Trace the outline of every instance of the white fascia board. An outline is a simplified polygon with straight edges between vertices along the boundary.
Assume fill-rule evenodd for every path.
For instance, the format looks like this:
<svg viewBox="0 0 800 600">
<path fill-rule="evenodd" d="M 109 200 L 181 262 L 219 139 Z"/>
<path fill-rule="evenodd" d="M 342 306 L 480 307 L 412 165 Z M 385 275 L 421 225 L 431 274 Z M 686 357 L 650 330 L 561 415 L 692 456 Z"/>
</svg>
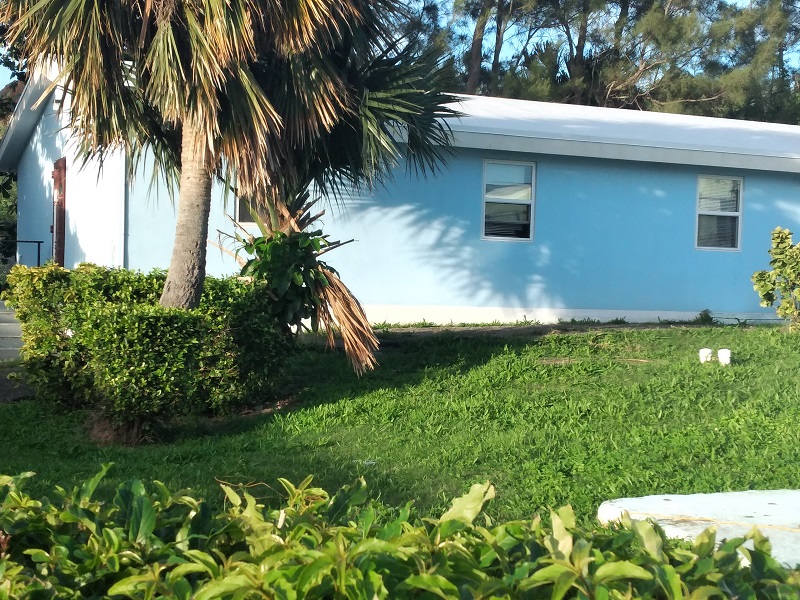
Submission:
<svg viewBox="0 0 800 600">
<path fill-rule="evenodd" d="M 557 139 L 524 135 L 514 135 L 476 131 L 467 131 L 452 127 L 454 147 L 553 155 L 557 155 L 618 160 L 756 170 L 800 173 L 800 157 L 781 155 L 773 156 L 681 148 L 661 147 L 649 145 L 626 144 L 611 142 Z"/>
<path fill-rule="evenodd" d="M 48 104 L 48 99 L 42 97 L 48 92 L 54 80 L 54 70 L 49 69 L 44 72 L 38 71 L 31 74 L 28 80 L 12 115 L 7 129 L 0 143 L 0 171 L 16 171 L 19 160 L 26 147 L 35 128 Z"/>
</svg>

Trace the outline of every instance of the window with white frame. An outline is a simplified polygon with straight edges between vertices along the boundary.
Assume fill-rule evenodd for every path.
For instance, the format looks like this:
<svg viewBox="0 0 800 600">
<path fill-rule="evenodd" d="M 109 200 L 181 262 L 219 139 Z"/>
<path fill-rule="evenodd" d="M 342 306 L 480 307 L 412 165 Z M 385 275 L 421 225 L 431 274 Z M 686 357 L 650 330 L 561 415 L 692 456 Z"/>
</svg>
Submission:
<svg viewBox="0 0 800 600">
<path fill-rule="evenodd" d="M 706 249 L 739 250 L 742 198 L 742 179 L 733 177 L 718 177 L 702 175 L 698 177 L 697 224 L 697 231 L 696 242 L 698 248 Z"/>
<path fill-rule="evenodd" d="M 484 188 L 483 195 L 484 213 L 483 236 L 487 238 L 527 240 L 532 239 L 533 223 L 535 164 L 486 161 L 484 165 Z"/>
</svg>

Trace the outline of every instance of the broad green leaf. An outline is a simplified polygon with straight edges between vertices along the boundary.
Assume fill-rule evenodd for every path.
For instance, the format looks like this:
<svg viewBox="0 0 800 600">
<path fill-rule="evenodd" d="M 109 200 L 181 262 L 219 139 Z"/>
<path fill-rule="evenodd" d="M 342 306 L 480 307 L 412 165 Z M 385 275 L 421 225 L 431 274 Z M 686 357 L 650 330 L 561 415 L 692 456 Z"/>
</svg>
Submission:
<svg viewBox="0 0 800 600">
<path fill-rule="evenodd" d="M 565 505 L 556 511 L 565 528 L 570 529 L 576 529 L 576 518 L 573 509 L 571 505 Z"/>
<path fill-rule="evenodd" d="M 40 549 L 27 549 L 23 553 L 30 556 L 34 563 L 50 563 L 51 559 L 50 555 L 46 552 Z"/>
<path fill-rule="evenodd" d="M 327 555 L 318 558 L 301 568 L 297 576 L 296 583 L 296 589 L 302 593 L 306 593 L 310 587 L 317 585 L 320 580 L 325 576 L 329 574 L 334 564 L 334 559 Z"/>
<path fill-rule="evenodd" d="M 573 545 L 573 540 L 572 535 L 567 529 L 558 513 L 551 511 L 552 533 L 549 540 L 546 540 L 546 545 L 556 559 L 568 560 L 572 553 Z"/>
<path fill-rule="evenodd" d="M 152 575 L 135 575 L 123 579 L 117 582 L 109 588 L 108 593 L 110 596 L 117 595 L 123 595 L 132 596 L 144 585 L 146 585 L 152 582 Z"/>
<path fill-rule="evenodd" d="M 194 596 L 194 600 L 214 600 L 229 594 L 239 594 L 239 597 L 244 597 L 247 590 L 254 589 L 254 584 L 244 575 L 230 575 L 222 579 L 209 582 L 201 587 Z"/>
<path fill-rule="evenodd" d="M 488 482 L 481 484 L 474 484 L 468 493 L 461 497 L 453 500 L 451 508 L 443 514 L 439 521 L 443 522 L 454 519 L 469 524 L 471 524 L 483 508 L 484 504 L 495 497 L 495 488 Z"/>
<path fill-rule="evenodd" d="M 538 570 L 528 578 L 531 582 L 542 583 L 554 583 L 565 573 L 571 573 L 575 574 L 575 572 L 572 568 L 562 564 L 553 564 Z"/>
<path fill-rule="evenodd" d="M 208 568 L 204 564 L 190 563 L 185 563 L 177 566 L 168 573 L 167 580 L 176 580 L 192 573 L 208 572 Z"/>
<path fill-rule="evenodd" d="M 688 600 L 707 600 L 710 598 L 717 597 L 725 599 L 726 595 L 717 587 L 709 586 L 702 586 L 693 590 Z"/>
<path fill-rule="evenodd" d="M 219 567 L 211 555 L 198 550 L 189 550 L 184 552 L 185 557 L 204 567 L 212 577 L 217 577 L 219 573 Z"/>
<path fill-rule="evenodd" d="M 136 496 L 133 501 L 133 507 L 129 531 L 129 539 L 143 545 L 152 533 L 155 527 L 156 517 L 155 511 L 149 498 L 145 496 Z"/>
<path fill-rule="evenodd" d="M 601 583 L 609 583 L 621 579 L 634 579 L 649 580 L 653 579 L 653 574 L 643 568 L 628 561 L 618 561 L 603 564 L 597 570 L 594 575 L 594 581 Z"/>
<path fill-rule="evenodd" d="M 469 525 L 463 521 L 455 519 L 451 519 L 446 521 L 441 522 L 438 527 L 439 534 L 442 539 L 446 539 L 455 534 L 465 529 Z"/>
<path fill-rule="evenodd" d="M 716 544 L 716 539 L 717 527 L 712 526 L 705 529 L 694 541 L 692 548 L 699 558 L 703 558 L 709 555 L 713 551 Z"/>
<path fill-rule="evenodd" d="M 457 587 L 441 575 L 422 574 L 418 574 L 407 577 L 404 581 L 408 586 L 426 591 L 447 600 L 458 600 L 460 597 Z"/>
<path fill-rule="evenodd" d="M 327 517 L 330 523 L 338 523 L 348 512 L 350 508 L 364 503 L 368 498 L 366 482 L 363 478 L 360 478 L 351 485 L 341 487 L 330 500 L 327 512 Z"/>
<path fill-rule="evenodd" d="M 226 485 L 220 485 L 224 492 L 227 498 L 233 506 L 239 507 L 242 503 L 242 499 L 233 489 Z"/>
<path fill-rule="evenodd" d="M 656 530 L 652 523 L 642 520 L 634 520 L 633 527 L 641 544 L 650 556 L 661 562 L 665 562 L 666 559 L 663 553 L 663 542 L 662 538 Z"/>
<path fill-rule="evenodd" d="M 192 592 L 192 587 L 187 580 L 183 578 L 179 578 L 172 583 L 171 590 L 171 597 L 175 600 L 190 600 Z"/>
<path fill-rule="evenodd" d="M 80 493 L 79 497 L 81 501 L 86 501 L 90 500 L 95 491 L 97 486 L 107 473 L 109 469 L 113 466 L 113 463 L 105 463 L 101 465 L 101 470 L 91 478 L 85 481 L 81 487 Z"/>
<path fill-rule="evenodd" d="M 785 569 L 771 556 L 761 551 L 753 549 L 750 553 L 751 568 L 753 575 L 756 579 L 766 579 L 780 581 L 785 580 L 787 575 Z"/>
<path fill-rule="evenodd" d="M 119 551 L 120 547 L 121 541 L 119 537 L 115 531 L 109 527 L 105 527 L 102 531 L 102 536 L 107 548 L 115 552 Z"/>
<path fill-rule="evenodd" d="M 358 542 L 352 547 L 348 553 L 349 557 L 353 559 L 363 554 L 377 553 L 395 556 L 403 556 L 397 545 L 386 541 L 373 538 L 369 538 Z"/>
<path fill-rule="evenodd" d="M 115 573 L 119 572 L 120 568 L 120 564 L 119 555 L 114 554 L 107 557 L 106 561 L 106 565 L 108 566 L 109 571 Z"/>
<path fill-rule="evenodd" d="M 551 600 L 561 600 L 568 592 L 577 579 L 577 574 L 573 572 L 563 572 L 554 584 L 551 596 Z"/>
<path fill-rule="evenodd" d="M 671 565 L 667 564 L 659 567 L 658 572 L 658 580 L 665 592 L 667 596 L 670 600 L 683 600 L 683 589 L 681 580 L 674 568 Z"/>
</svg>

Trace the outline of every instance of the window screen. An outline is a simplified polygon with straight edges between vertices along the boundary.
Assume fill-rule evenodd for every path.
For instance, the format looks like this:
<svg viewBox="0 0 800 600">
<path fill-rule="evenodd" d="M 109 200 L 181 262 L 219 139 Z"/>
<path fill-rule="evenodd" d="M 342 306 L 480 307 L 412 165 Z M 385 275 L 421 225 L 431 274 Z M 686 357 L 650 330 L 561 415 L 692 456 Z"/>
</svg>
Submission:
<svg viewBox="0 0 800 600">
<path fill-rule="evenodd" d="M 698 181 L 697 226 L 697 247 L 713 249 L 738 249 L 741 212 L 741 196 L 742 180 L 738 178 L 723 178 L 704 176 L 699 176 Z"/>
<path fill-rule="evenodd" d="M 484 223 L 483 232 L 485 238 L 532 239 L 534 165 L 513 163 L 486 162 L 484 166 Z"/>
</svg>

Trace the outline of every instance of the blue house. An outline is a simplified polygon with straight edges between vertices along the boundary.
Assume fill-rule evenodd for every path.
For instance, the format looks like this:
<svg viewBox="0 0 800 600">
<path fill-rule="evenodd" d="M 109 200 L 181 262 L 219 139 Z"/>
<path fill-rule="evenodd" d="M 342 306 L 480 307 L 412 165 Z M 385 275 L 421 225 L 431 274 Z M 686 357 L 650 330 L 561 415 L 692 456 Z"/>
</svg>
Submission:
<svg viewBox="0 0 800 600">
<path fill-rule="evenodd" d="M 706 308 L 720 319 L 774 317 L 774 311 L 760 308 L 749 277 L 767 266 L 771 230 L 778 226 L 800 229 L 800 127 L 763 123 L 481 97 L 465 97 L 458 107 L 465 115 L 452 123 L 457 153 L 444 172 L 425 181 L 399 171 L 392 185 L 352 198 L 326 228 L 337 238 L 355 238 L 359 242 L 342 248 L 332 260 L 375 321 L 504 322 L 525 319 L 546 322 L 572 318 L 625 319 L 632 321 L 692 318 Z"/>
<path fill-rule="evenodd" d="M 340 203 L 331 203 L 323 225 L 332 238 L 357 240 L 326 257 L 359 298 L 372 322 L 492 322 L 627 318 L 628 322 L 694 318 L 704 308 L 720 319 L 760 319 L 775 314 L 760 307 L 749 277 L 767 266 L 771 230 L 778 226 L 800 229 L 800 127 L 678 115 L 464 96 L 456 107 L 464 116 L 451 121 L 456 150 L 443 171 L 425 180 L 399 166 L 392 181 L 374 190 L 351 190 Z M 150 171 L 144 167 L 131 183 L 125 180 L 125 156 L 108 159 L 99 173 L 96 163 L 82 167 L 75 159 L 57 93 L 37 102 L 51 80 L 42 75 L 29 83 L 0 147 L 0 169 L 18 171 L 20 238 L 46 241 L 43 259 L 54 256 L 69 268 L 83 261 L 144 270 L 168 265 L 175 222 L 174 210 L 163 187 L 150 188 Z M 246 216 L 217 189 L 210 231 L 232 229 L 225 215 Z M 233 274 L 237 267 L 230 258 L 210 248 L 208 271 L 217 275 Z M 36 264 L 32 247 L 19 246 L 19 262 Z"/>
</svg>

